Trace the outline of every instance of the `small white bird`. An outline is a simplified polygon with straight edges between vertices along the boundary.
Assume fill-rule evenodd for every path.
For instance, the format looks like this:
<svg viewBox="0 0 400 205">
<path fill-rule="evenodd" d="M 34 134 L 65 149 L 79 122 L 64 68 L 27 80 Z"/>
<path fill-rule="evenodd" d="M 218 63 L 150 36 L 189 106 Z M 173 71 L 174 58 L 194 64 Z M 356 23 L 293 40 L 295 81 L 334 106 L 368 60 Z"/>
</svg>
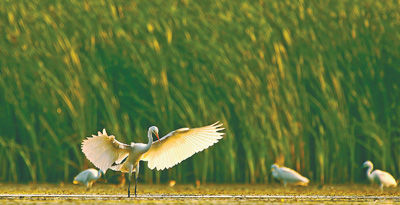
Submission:
<svg viewBox="0 0 400 205">
<path fill-rule="evenodd" d="M 221 123 L 217 122 L 208 126 L 197 128 L 182 128 L 171 132 L 162 138 L 158 138 L 158 128 L 152 125 L 148 130 L 148 138 L 149 140 L 147 144 L 139 143 L 124 144 L 116 140 L 113 135 L 108 136 L 104 128 L 102 133 L 98 131 L 98 136 L 94 135 L 86 139 L 82 143 L 82 151 L 91 162 L 105 173 L 109 169 L 124 172 L 129 174 L 128 187 L 128 197 L 130 197 L 130 178 L 135 171 L 135 197 L 136 195 L 137 180 L 139 169 L 139 160 L 148 161 L 148 168 L 160 170 L 172 167 L 196 153 L 201 151 L 218 142 L 224 133 L 218 132 L 224 129 Z M 154 143 L 152 135 L 154 133 L 159 140 Z"/>
<path fill-rule="evenodd" d="M 87 169 L 81 172 L 74 178 L 73 183 L 74 184 L 78 184 L 80 183 L 84 184 L 87 188 L 87 189 L 91 188 L 94 182 L 101 177 L 102 171 L 91 168 L 89 169 Z"/>
<path fill-rule="evenodd" d="M 309 179 L 301 175 L 297 172 L 289 168 L 285 167 L 280 167 L 276 164 L 274 164 L 271 166 L 272 174 L 273 176 L 278 179 L 282 181 L 283 181 L 284 186 L 286 187 L 287 183 L 293 183 L 299 185 L 307 186 L 309 182 Z"/>
<path fill-rule="evenodd" d="M 370 161 L 368 160 L 363 163 L 363 168 L 368 167 L 368 169 L 366 173 L 368 178 L 371 182 L 374 182 L 380 185 L 380 188 L 383 192 L 383 187 L 396 187 L 397 185 L 397 183 L 393 176 L 390 173 L 380 170 L 375 169 L 377 170 L 372 171 L 373 169 L 373 163 Z"/>
</svg>

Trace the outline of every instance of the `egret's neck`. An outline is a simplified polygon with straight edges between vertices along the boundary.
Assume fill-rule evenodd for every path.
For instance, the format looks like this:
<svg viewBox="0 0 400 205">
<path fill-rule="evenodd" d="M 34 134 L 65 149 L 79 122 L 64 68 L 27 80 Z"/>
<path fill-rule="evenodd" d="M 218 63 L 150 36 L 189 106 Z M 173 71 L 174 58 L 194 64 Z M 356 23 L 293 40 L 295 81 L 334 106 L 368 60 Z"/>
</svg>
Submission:
<svg viewBox="0 0 400 205">
<path fill-rule="evenodd" d="M 276 168 L 272 171 L 272 175 L 276 178 L 278 177 L 278 172 Z"/>
<path fill-rule="evenodd" d="M 148 138 L 149 140 L 146 146 L 145 145 L 145 150 L 143 151 L 147 152 L 150 148 L 153 142 L 152 132 L 153 132 L 150 128 L 148 131 Z"/>
<path fill-rule="evenodd" d="M 373 167 L 374 166 L 368 166 L 367 172 L 366 173 L 369 179 L 370 177 L 371 179 L 371 174 Z"/>
</svg>

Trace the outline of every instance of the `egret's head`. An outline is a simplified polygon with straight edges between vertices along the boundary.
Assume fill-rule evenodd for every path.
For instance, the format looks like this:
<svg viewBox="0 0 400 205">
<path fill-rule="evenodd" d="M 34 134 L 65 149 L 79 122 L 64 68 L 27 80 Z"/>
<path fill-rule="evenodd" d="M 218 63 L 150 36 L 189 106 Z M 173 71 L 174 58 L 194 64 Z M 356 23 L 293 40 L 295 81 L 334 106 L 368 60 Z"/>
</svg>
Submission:
<svg viewBox="0 0 400 205">
<path fill-rule="evenodd" d="M 276 178 L 278 178 L 278 174 L 279 170 L 278 171 L 279 166 L 277 164 L 273 164 L 271 167 L 272 176 Z"/>
<path fill-rule="evenodd" d="M 271 171 L 273 171 L 278 168 L 280 167 L 276 164 L 273 164 L 271 167 Z"/>
<path fill-rule="evenodd" d="M 157 127 L 155 126 L 151 126 L 149 129 L 149 131 L 153 134 L 155 134 L 158 140 L 160 140 L 159 137 L 158 132 L 159 132 Z"/>
<path fill-rule="evenodd" d="M 363 165 L 364 169 L 366 167 L 372 167 L 373 165 L 371 161 L 368 160 L 364 162 Z"/>
</svg>

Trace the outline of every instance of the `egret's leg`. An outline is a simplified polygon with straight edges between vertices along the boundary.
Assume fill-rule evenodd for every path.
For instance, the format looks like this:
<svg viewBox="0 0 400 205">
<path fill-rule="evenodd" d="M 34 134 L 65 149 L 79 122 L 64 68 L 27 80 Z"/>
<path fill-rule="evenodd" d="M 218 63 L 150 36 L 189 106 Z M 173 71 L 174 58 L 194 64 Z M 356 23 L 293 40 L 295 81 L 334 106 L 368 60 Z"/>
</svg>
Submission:
<svg viewBox="0 0 400 205">
<path fill-rule="evenodd" d="M 136 193 L 137 188 L 137 184 L 139 172 L 139 164 L 138 162 L 135 172 L 135 197 L 137 197 L 137 191 Z"/>
<path fill-rule="evenodd" d="M 131 181 L 132 171 L 130 171 L 128 175 L 128 197 L 130 197 L 130 185 Z"/>
<path fill-rule="evenodd" d="M 130 197 L 130 183 L 132 175 L 133 170 L 133 166 L 132 165 L 128 165 L 128 197 Z"/>
<path fill-rule="evenodd" d="M 135 178 L 134 176 L 135 180 L 135 197 L 137 197 L 137 174 L 135 171 Z"/>
<path fill-rule="evenodd" d="M 130 176 L 128 176 L 128 197 L 130 197 Z"/>
<path fill-rule="evenodd" d="M 283 181 L 284 187 L 286 187 L 287 186 L 287 182 L 285 181 Z"/>
</svg>

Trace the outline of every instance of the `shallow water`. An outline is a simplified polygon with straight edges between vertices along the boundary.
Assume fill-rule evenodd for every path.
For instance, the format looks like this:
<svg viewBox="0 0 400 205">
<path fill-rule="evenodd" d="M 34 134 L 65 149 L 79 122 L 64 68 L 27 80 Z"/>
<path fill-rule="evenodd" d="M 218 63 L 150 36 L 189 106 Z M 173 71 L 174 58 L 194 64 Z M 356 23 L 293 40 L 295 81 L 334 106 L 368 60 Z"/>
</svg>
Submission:
<svg viewBox="0 0 400 205">
<path fill-rule="evenodd" d="M 207 204 L 213 203 L 238 204 L 280 203 L 289 204 L 293 203 L 310 204 L 335 204 L 386 203 L 384 204 L 400 203 L 400 190 L 396 188 L 388 189 L 381 192 L 377 186 L 365 185 L 335 185 L 319 186 L 297 187 L 289 187 L 285 188 L 277 184 L 271 185 L 249 185 L 245 184 L 223 185 L 202 185 L 198 187 L 191 185 L 176 185 L 172 187 L 165 185 L 138 185 L 138 197 L 127 198 L 126 193 L 126 186 L 121 186 L 98 183 L 94 185 L 92 189 L 88 190 L 84 187 L 76 185 L 52 184 L 32 184 L 28 185 L 12 184 L 0 184 L 0 203 L 89 203 L 93 204 L 102 203 L 127 203 L 138 202 L 146 204 L 179 204 L 184 203 Z"/>
</svg>

